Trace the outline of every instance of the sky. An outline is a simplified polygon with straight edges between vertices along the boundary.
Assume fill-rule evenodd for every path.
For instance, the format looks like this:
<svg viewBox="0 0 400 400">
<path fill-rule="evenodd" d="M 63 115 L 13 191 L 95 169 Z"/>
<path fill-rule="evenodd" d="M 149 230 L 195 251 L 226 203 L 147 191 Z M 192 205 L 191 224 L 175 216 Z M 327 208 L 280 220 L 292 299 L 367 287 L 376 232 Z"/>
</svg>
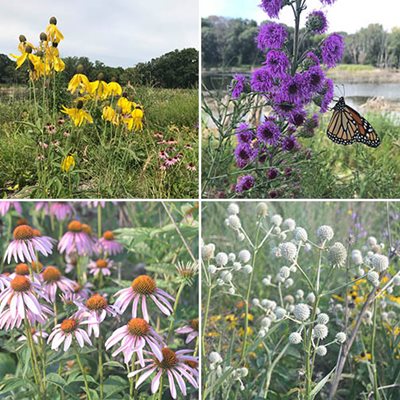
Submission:
<svg viewBox="0 0 400 400">
<path fill-rule="evenodd" d="M 56 16 L 59 28 L 66 38 L 59 46 L 61 56 L 87 56 L 92 61 L 99 60 L 110 66 L 133 66 L 140 62 L 145 62 L 173 50 L 191 47 L 199 48 L 199 11 L 198 0 L 60 0 L 15 0 L 1 2 L 0 23 L 0 53 L 15 53 L 19 35 L 23 34 L 34 44 L 38 41 L 40 32 L 44 31 L 51 16 Z"/>
<path fill-rule="evenodd" d="M 390 30 L 396 26 L 400 26 L 399 9 L 393 10 L 394 3 L 398 6 L 398 0 L 337 0 L 332 6 L 323 6 L 319 0 L 307 0 L 308 10 L 321 9 L 325 9 L 328 13 L 330 32 L 335 32 L 344 31 L 350 33 L 354 33 L 361 28 L 366 26 L 371 23 L 379 23 L 383 25 L 385 29 Z M 259 22 L 269 18 L 258 6 L 262 0 L 201 0 L 201 14 L 203 18 L 212 15 L 231 17 L 240 17 L 246 19 L 253 19 Z M 293 25 L 293 15 L 290 7 L 285 7 L 280 16 L 280 21 L 288 25 Z"/>
</svg>

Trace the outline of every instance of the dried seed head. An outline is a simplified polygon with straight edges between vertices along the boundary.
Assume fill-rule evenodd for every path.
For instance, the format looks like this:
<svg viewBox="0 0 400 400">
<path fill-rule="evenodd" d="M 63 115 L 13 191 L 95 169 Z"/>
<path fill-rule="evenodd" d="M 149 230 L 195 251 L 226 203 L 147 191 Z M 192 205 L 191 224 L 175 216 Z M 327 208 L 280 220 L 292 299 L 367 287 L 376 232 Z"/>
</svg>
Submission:
<svg viewBox="0 0 400 400">
<path fill-rule="evenodd" d="M 40 35 L 40 40 L 43 41 L 47 41 L 48 37 L 47 39 L 47 34 L 45 32 L 41 32 Z"/>
<path fill-rule="evenodd" d="M 22 33 L 19 37 L 19 41 L 22 43 L 25 43 L 27 40 L 25 36 L 26 35 L 22 35 Z"/>
<path fill-rule="evenodd" d="M 52 16 L 54 17 L 52 17 L 49 19 L 49 23 L 53 25 L 57 25 L 57 21 L 56 17 Z"/>
</svg>

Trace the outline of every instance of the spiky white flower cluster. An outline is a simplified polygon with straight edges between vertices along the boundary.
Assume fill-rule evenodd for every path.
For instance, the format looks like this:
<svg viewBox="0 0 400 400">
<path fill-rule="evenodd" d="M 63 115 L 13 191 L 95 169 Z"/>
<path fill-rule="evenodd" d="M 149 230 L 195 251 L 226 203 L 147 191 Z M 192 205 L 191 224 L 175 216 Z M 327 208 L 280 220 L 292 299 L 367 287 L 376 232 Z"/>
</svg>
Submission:
<svg viewBox="0 0 400 400">
<path fill-rule="evenodd" d="M 334 233 L 333 229 L 330 226 L 326 225 L 322 225 L 324 226 L 320 226 L 317 230 L 317 236 L 320 241 L 320 242 L 329 241 L 333 238 L 334 234 Z"/>
<path fill-rule="evenodd" d="M 294 316 L 296 320 L 304 322 L 305 321 L 310 317 L 310 310 L 309 306 L 303 303 L 298 303 L 300 304 L 295 305 L 293 312 Z"/>
<path fill-rule="evenodd" d="M 347 257 L 347 251 L 345 247 L 342 243 L 338 242 L 335 242 L 329 249 L 328 254 L 328 258 L 332 265 L 335 266 L 341 267 L 342 266 L 346 263 Z"/>
<path fill-rule="evenodd" d="M 244 390 L 245 388 L 242 378 L 245 378 L 248 374 L 248 369 L 244 367 L 240 368 L 238 368 L 233 370 L 232 374 L 232 378 L 240 383 L 240 390 Z"/>
<path fill-rule="evenodd" d="M 289 343 L 293 344 L 297 344 L 301 343 L 302 339 L 302 337 L 300 333 L 298 332 L 292 332 L 289 336 Z"/>
<path fill-rule="evenodd" d="M 284 242 L 279 245 L 280 251 L 281 256 L 287 260 L 291 262 L 295 261 L 297 254 L 297 248 L 295 244 L 291 242 Z"/>
</svg>

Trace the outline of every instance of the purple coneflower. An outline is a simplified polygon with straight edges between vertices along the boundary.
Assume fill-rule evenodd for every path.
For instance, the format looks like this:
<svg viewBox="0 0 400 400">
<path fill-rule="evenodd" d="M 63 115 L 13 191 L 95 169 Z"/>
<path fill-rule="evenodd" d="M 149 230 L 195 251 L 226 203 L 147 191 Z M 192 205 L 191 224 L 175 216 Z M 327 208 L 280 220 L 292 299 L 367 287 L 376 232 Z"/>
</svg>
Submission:
<svg viewBox="0 0 400 400">
<path fill-rule="evenodd" d="M 111 255 L 115 255 L 121 253 L 123 250 L 123 246 L 115 240 L 114 232 L 110 231 L 105 231 L 102 237 L 99 239 L 98 244 L 104 254 Z"/>
<path fill-rule="evenodd" d="M 7 214 L 11 207 L 12 207 L 16 210 L 18 214 L 22 214 L 22 208 L 19 202 L 13 201 L 0 201 L 0 216 L 4 216 Z"/>
<path fill-rule="evenodd" d="M 198 361 L 197 357 L 189 356 L 187 354 L 192 352 L 192 350 L 184 350 L 174 351 L 166 347 L 161 350 L 163 356 L 162 361 L 159 361 L 155 355 L 150 353 L 148 358 L 144 360 L 146 365 L 144 368 L 135 371 L 128 374 L 129 379 L 139 374 L 143 374 L 138 379 L 136 383 L 136 389 L 154 373 L 156 373 L 151 383 L 151 391 L 153 394 L 158 391 L 162 374 L 167 376 L 169 384 L 169 388 L 172 398 L 176 400 L 177 392 L 175 381 L 176 381 L 183 395 L 186 396 L 187 392 L 186 384 L 183 378 L 185 378 L 193 387 L 198 388 L 197 377 L 198 376 L 197 369 L 194 365 L 197 365 Z"/>
<path fill-rule="evenodd" d="M 74 209 L 73 208 L 70 204 L 61 202 L 57 202 L 55 203 L 51 203 L 49 206 L 49 215 L 53 215 L 58 221 L 62 221 L 68 218 L 71 218 L 74 213 Z"/>
<path fill-rule="evenodd" d="M 51 348 L 57 351 L 60 345 L 64 342 L 63 350 L 66 351 L 70 348 L 73 338 L 77 341 L 80 347 L 83 348 L 85 343 L 92 345 L 92 343 L 88 335 L 80 326 L 85 323 L 78 318 L 71 318 L 63 320 L 62 324 L 57 324 L 48 338 L 47 344 L 51 342 Z"/>
<path fill-rule="evenodd" d="M 80 222 L 76 220 L 72 220 L 68 225 L 68 230 L 63 236 L 60 241 L 58 246 L 58 250 L 62 253 L 66 253 L 68 255 L 72 253 L 76 253 L 79 255 L 92 255 L 94 251 L 95 246 L 95 242 L 92 233 L 91 228 L 87 225 Z"/>
<path fill-rule="evenodd" d="M 174 301 L 174 298 L 163 290 L 157 287 L 156 282 L 149 275 L 141 275 L 134 279 L 130 287 L 119 291 L 115 295 L 117 298 L 114 304 L 115 309 L 122 314 L 128 307 L 131 301 L 133 301 L 132 308 L 132 317 L 136 319 L 139 302 L 141 301 L 143 317 L 146 321 L 149 321 L 149 317 L 147 307 L 147 299 L 150 297 L 157 306 L 165 315 L 169 316 L 174 311 L 169 301 L 169 300 Z"/>
<path fill-rule="evenodd" d="M 143 349 L 147 344 L 160 362 L 163 358 L 161 350 L 163 346 L 163 340 L 159 334 L 150 326 L 148 322 L 141 318 L 132 318 L 126 325 L 116 330 L 105 343 L 106 349 L 109 349 L 117 343 L 121 341 L 121 345 L 112 355 L 113 357 L 117 355 L 121 352 L 124 354 L 124 361 L 128 364 L 131 360 L 134 353 L 137 353 L 139 362 L 142 367 L 144 367 Z"/>
<path fill-rule="evenodd" d="M 63 276 L 62 275 L 59 269 L 53 266 L 47 266 L 41 274 L 41 278 L 43 282 L 42 286 L 42 290 L 49 302 L 54 303 L 56 299 L 57 288 L 62 292 L 74 292 L 75 282 Z"/>
<path fill-rule="evenodd" d="M 34 329 L 36 328 L 31 328 L 31 332 L 33 341 L 35 344 L 39 344 L 41 339 L 45 339 L 44 340 L 48 337 L 48 335 L 45 331 L 39 330 Z M 17 340 L 19 342 L 28 340 L 27 339 L 27 337 L 25 335 L 21 335 Z"/>
<path fill-rule="evenodd" d="M 196 171 L 197 170 L 196 166 L 192 163 L 188 163 L 190 164 L 187 164 L 186 169 L 192 172 Z"/>
<path fill-rule="evenodd" d="M 0 292 L 2 292 L 5 288 L 9 287 L 10 283 L 10 278 L 9 276 L 4 274 L 0 274 Z"/>
<path fill-rule="evenodd" d="M 88 266 L 90 273 L 94 275 L 94 276 L 98 276 L 100 274 L 104 276 L 111 276 L 111 270 L 109 269 L 113 267 L 113 261 L 108 259 L 99 259 L 95 261 L 91 260 Z"/>
<path fill-rule="evenodd" d="M 187 325 L 177 329 L 174 331 L 178 334 L 188 334 L 188 335 L 185 342 L 187 344 L 189 343 L 197 337 L 199 336 L 199 331 L 198 333 L 199 327 L 199 319 L 194 319 L 189 322 L 189 325 Z"/>
<path fill-rule="evenodd" d="M 28 262 L 36 261 L 36 251 L 46 256 L 52 253 L 54 239 L 45 236 L 41 236 L 39 231 L 35 230 L 27 225 L 20 225 L 15 228 L 13 234 L 14 239 L 8 246 L 5 253 L 4 260 L 7 259 L 7 263 L 10 263 L 12 257 L 16 262 L 21 261 L 21 262 L 30 261 Z"/>
</svg>

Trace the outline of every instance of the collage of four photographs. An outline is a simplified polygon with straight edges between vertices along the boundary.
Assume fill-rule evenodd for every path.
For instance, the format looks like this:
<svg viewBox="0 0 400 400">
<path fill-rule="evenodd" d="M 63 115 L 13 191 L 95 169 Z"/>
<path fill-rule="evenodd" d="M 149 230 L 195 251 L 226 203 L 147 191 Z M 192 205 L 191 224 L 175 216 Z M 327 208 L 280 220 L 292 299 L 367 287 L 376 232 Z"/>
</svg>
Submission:
<svg viewBox="0 0 400 400">
<path fill-rule="evenodd" d="M 335 400 L 400 400 L 400 199 L 399 110 L 400 26 L 393 1 L 382 0 L 378 7 L 372 0 L 221 0 L 179 0 L 132 3 L 120 0 L 112 3 L 73 0 L 67 4 L 46 0 L 2 5 L 0 32 L 0 399 L 71 400 L 157 400 L 180 399 L 227 400 Z"/>
</svg>

